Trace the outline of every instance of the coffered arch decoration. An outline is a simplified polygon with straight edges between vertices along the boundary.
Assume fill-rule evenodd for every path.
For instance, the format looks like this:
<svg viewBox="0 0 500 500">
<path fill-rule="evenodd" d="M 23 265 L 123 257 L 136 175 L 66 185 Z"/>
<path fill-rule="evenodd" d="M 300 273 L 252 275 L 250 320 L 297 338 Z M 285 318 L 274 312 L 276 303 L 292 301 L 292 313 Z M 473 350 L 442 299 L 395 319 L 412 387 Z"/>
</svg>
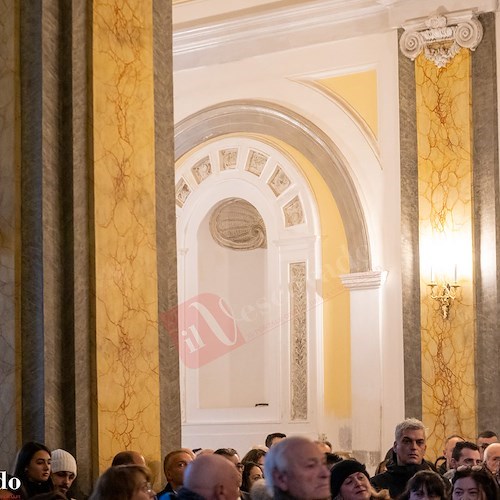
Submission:
<svg viewBox="0 0 500 500">
<path fill-rule="evenodd" d="M 249 101 L 231 101 L 206 108 L 186 118 L 177 124 L 175 130 L 175 161 L 201 144 L 227 134 L 264 134 L 293 146 L 315 166 L 329 188 L 336 202 L 344 224 L 348 245 L 350 272 L 363 272 L 371 269 L 371 259 L 367 226 L 361 203 L 349 173 L 346 160 L 332 140 L 319 128 L 301 115 L 276 104 L 263 101 L 253 100 Z M 193 176 L 200 179 L 209 174 L 209 167 L 201 162 Z M 276 172 L 275 188 L 280 189 L 286 180 L 281 178 L 281 172 Z M 230 150 L 222 161 L 230 168 L 232 159 Z M 252 158 L 253 168 L 258 168 L 260 158 Z"/>
</svg>

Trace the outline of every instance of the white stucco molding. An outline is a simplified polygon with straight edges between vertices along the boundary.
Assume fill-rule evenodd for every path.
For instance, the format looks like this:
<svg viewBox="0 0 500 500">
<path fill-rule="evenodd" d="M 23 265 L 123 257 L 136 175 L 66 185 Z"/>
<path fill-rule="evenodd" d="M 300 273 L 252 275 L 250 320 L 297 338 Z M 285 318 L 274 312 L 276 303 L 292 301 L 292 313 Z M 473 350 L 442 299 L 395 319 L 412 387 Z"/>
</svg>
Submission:
<svg viewBox="0 0 500 500">
<path fill-rule="evenodd" d="M 400 51 L 413 61 L 422 51 L 426 58 L 440 68 L 445 67 L 462 48 L 474 50 L 482 40 L 483 30 L 482 26 L 476 15 L 471 10 L 435 15 L 424 19 L 420 18 L 407 21 L 403 26 L 405 30 L 400 39 Z"/>
<path fill-rule="evenodd" d="M 387 275 L 386 271 L 377 270 L 340 275 L 341 282 L 350 291 L 350 331 L 351 353 L 351 397 L 352 421 L 356 424 L 352 426 L 351 444 L 352 450 L 367 463 L 369 467 L 374 469 L 380 460 L 380 455 L 385 446 L 381 441 L 382 429 L 382 410 L 383 394 L 382 371 L 382 345 L 381 341 L 383 325 L 381 304 L 383 295 L 382 286 Z M 366 380 L 370 380 L 370 384 L 366 384 Z"/>
<path fill-rule="evenodd" d="M 385 281 L 387 276 L 387 271 L 370 271 L 366 272 L 363 272 L 338 275 L 343 285 L 350 290 L 354 290 L 377 289 L 381 287 Z"/>
</svg>

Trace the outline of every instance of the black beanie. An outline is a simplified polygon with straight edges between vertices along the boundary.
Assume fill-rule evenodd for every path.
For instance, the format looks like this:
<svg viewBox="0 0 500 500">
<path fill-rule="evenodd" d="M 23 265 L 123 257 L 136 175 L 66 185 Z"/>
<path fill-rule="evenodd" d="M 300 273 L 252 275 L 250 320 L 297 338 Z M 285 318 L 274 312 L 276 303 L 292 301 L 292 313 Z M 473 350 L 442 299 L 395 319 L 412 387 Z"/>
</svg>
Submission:
<svg viewBox="0 0 500 500">
<path fill-rule="evenodd" d="M 337 463 L 332 467 L 331 472 L 331 477 L 330 481 L 332 498 L 334 498 L 340 493 L 340 489 L 345 479 L 352 474 L 358 472 L 362 472 L 369 480 L 369 475 L 364 465 L 355 460 L 349 459 L 347 460 L 343 460 Z"/>
</svg>

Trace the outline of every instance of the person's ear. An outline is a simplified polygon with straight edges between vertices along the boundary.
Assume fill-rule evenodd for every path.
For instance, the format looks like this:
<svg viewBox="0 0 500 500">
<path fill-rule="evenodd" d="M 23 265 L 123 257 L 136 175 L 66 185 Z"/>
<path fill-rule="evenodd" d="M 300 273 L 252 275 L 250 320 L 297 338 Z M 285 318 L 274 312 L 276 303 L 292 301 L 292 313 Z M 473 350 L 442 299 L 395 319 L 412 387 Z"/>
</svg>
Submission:
<svg viewBox="0 0 500 500">
<path fill-rule="evenodd" d="M 223 484 L 216 484 L 214 488 L 214 499 L 224 499 L 225 497 L 224 492 L 224 488 Z"/>
<path fill-rule="evenodd" d="M 396 454 L 397 450 L 397 441 L 394 441 L 393 446 L 393 450 Z"/>
<path fill-rule="evenodd" d="M 280 490 L 284 491 L 288 491 L 288 478 L 286 472 L 287 471 L 280 471 L 276 469 L 274 469 L 272 473 L 273 477 L 273 484 L 277 486 Z"/>
<path fill-rule="evenodd" d="M 454 469 L 458 468 L 457 467 L 457 463 L 456 460 L 452 457 L 450 460 L 450 467 Z"/>
</svg>

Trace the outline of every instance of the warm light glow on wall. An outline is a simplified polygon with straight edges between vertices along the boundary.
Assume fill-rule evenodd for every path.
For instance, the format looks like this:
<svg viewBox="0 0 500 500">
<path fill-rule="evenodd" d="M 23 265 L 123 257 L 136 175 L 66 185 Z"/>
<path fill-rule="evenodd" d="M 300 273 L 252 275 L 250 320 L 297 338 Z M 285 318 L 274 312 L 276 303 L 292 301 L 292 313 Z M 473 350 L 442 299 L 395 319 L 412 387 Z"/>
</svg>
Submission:
<svg viewBox="0 0 500 500">
<path fill-rule="evenodd" d="M 421 234 L 420 251 L 420 259 L 421 277 L 427 283 L 435 282 L 440 283 L 453 283 L 465 280 L 469 281 L 472 277 L 472 248 L 470 244 L 471 236 L 467 230 L 463 232 L 437 233 Z"/>
</svg>

